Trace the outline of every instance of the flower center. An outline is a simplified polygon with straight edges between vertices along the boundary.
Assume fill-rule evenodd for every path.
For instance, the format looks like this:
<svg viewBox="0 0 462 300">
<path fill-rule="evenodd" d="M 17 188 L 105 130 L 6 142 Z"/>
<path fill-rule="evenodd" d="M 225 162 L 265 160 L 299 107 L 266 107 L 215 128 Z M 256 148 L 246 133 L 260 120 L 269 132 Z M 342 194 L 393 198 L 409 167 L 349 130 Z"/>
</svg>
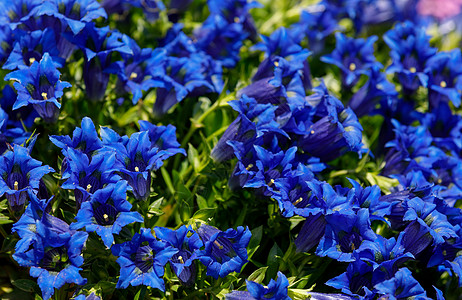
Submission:
<svg viewBox="0 0 462 300">
<path fill-rule="evenodd" d="M 412 73 L 416 73 L 417 69 L 415 67 L 411 67 L 410 69 L 409 67 L 409 71 Z"/>
<path fill-rule="evenodd" d="M 44 100 L 48 100 L 47 95 L 47 93 L 46 92 L 42 92 L 41 95 Z"/>
<path fill-rule="evenodd" d="M 134 168 L 135 172 L 139 172 L 140 171 L 138 166 L 134 166 L 136 167 Z"/>
<path fill-rule="evenodd" d="M 356 69 L 356 64 L 354 63 L 350 63 L 349 68 L 350 71 L 355 71 Z"/>
<path fill-rule="evenodd" d="M 92 188 L 91 184 L 88 184 L 86 188 L 86 191 L 89 192 L 90 192 L 91 187 Z"/>
<path fill-rule="evenodd" d="M 28 59 L 30 60 L 29 61 L 30 65 L 31 65 L 37 60 L 33 57 L 32 57 Z"/>
<path fill-rule="evenodd" d="M 129 78 L 131 79 L 129 80 L 132 80 L 138 77 L 138 74 L 134 72 L 131 73 Z"/>
<path fill-rule="evenodd" d="M 14 181 L 14 190 L 18 191 L 19 187 L 19 185 L 18 181 Z"/>
<path fill-rule="evenodd" d="M 440 82 L 440 87 L 445 88 L 447 87 L 447 84 L 444 80 Z"/>
</svg>

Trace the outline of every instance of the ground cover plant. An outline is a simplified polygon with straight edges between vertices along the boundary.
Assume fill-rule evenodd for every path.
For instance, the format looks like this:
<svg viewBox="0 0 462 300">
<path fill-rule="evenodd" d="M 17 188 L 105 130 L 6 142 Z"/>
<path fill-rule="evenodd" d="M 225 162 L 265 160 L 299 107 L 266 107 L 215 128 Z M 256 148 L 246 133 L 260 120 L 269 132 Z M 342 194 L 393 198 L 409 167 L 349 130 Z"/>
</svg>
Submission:
<svg viewBox="0 0 462 300">
<path fill-rule="evenodd" d="M 462 299 L 462 55 L 462 2 L 458 0 L 287 0 L 283 1 L 211 0 L 0 0 L 0 92 L 0 298 L 7 299 Z"/>
</svg>

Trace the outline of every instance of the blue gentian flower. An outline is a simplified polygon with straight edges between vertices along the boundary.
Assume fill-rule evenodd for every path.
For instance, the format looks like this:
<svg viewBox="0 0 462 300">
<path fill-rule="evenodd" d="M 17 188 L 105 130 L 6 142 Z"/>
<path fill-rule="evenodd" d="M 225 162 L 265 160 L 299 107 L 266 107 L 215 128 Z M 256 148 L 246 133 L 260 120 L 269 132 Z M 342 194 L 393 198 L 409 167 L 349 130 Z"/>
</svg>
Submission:
<svg viewBox="0 0 462 300">
<path fill-rule="evenodd" d="M 67 150 L 68 155 L 67 160 L 69 171 L 69 175 L 67 179 L 61 186 L 64 189 L 73 189 L 77 206 L 79 208 L 82 203 L 90 200 L 90 196 L 96 191 L 103 188 L 106 184 L 115 183 L 121 179 L 116 173 L 115 164 L 116 158 L 114 152 L 95 154 L 90 161 L 87 155 L 79 151 L 69 147 Z"/>
<path fill-rule="evenodd" d="M 167 243 L 156 240 L 152 234 L 150 229 L 141 228 L 141 233 L 136 233 L 131 240 L 122 244 L 116 244 L 111 248 L 113 255 L 118 256 L 117 261 L 121 268 L 120 275 L 116 288 L 126 288 L 130 285 L 134 286 L 143 285 L 165 291 L 164 282 L 162 278 L 164 274 L 164 267 L 167 263 L 179 250 L 167 245 Z"/>
<path fill-rule="evenodd" d="M 52 0 L 50 1 L 46 1 L 41 5 L 36 13 L 38 15 L 48 15 L 53 16 L 62 22 L 63 27 L 69 26 L 69 27 L 74 35 L 80 33 L 84 28 L 86 23 L 90 23 L 95 19 L 100 17 L 107 18 L 106 12 L 96 0 Z"/>
<path fill-rule="evenodd" d="M 136 7 L 142 8 L 144 13 L 148 20 L 152 22 L 158 19 L 160 11 L 161 11 L 165 10 L 165 6 L 161 0 L 124 0 L 124 2 Z"/>
<path fill-rule="evenodd" d="M 114 73 L 118 75 L 119 80 L 118 84 L 118 88 L 122 90 L 122 89 L 133 94 L 132 103 L 136 104 L 142 95 L 142 91 L 146 91 L 154 87 L 164 87 L 164 82 L 150 78 L 146 69 L 147 65 L 147 61 L 152 55 L 152 49 L 146 48 L 141 49 L 134 40 L 124 34 L 123 39 L 133 52 L 132 56 L 121 52 L 122 60 L 117 61 L 111 66 L 106 69 L 106 72 Z"/>
<path fill-rule="evenodd" d="M 60 73 L 54 64 L 52 59 L 48 53 L 45 52 L 40 62 L 36 61 L 28 68 L 11 72 L 5 76 L 5 80 L 14 80 L 14 86 L 18 93 L 17 99 L 13 107 L 15 109 L 31 104 L 40 116 L 47 122 L 53 122 L 57 120 L 61 103 L 57 100 L 62 97 L 64 88 L 72 86 L 68 82 L 60 81 Z"/>
<path fill-rule="evenodd" d="M 76 230 L 83 228 L 88 232 L 96 232 L 101 238 L 105 246 L 110 248 L 114 242 L 113 234 L 118 234 L 124 226 L 134 222 L 143 222 L 143 217 L 137 212 L 130 212 L 132 205 L 126 199 L 127 181 L 118 181 L 117 183 L 109 185 L 97 191 L 91 196 L 89 201 L 83 203 L 76 216 L 76 223 L 72 223 L 70 226 L 71 229 Z"/>
<path fill-rule="evenodd" d="M 11 70 L 28 68 L 35 61 L 40 61 L 42 58 L 44 53 L 48 53 L 51 57 L 53 62 L 57 68 L 62 67 L 64 63 L 63 59 L 59 57 L 59 51 L 56 44 L 54 29 L 48 28 L 47 29 L 28 32 L 23 32 L 19 31 L 15 34 L 21 34 L 16 39 L 13 49 L 2 68 Z"/>
<path fill-rule="evenodd" d="M 324 49 L 324 39 L 340 27 L 339 26 L 330 9 L 324 9 L 309 11 L 302 11 L 300 15 L 300 20 L 292 26 L 289 33 L 296 42 L 301 42 L 306 37 L 308 40 L 308 47 L 316 54 L 321 53 Z"/>
<path fill-rule="evenodd" d="M 237 227 L 237 230 L 231 228 L 225 231 L 222 231 L 212 226 L 203 224 L 196 230 L 205 246 L 205 249 L 198 252 L 199 259 L 207 268 L 207 275 L 214 277 L 216 279 L 219 277 L 224 277 L 232 272 L 239 272 L 243 266 L 247 261 L 247 250 L 246 248 L 250 240 L 251 234 L 250 230 L 241 226 Z"/>
<path fill-rule="evenodd" d="M 39 181 L 44 175 L 55 171 L 47 165 L 43 166 L 41 162 L 32 158 L 28 149 L 15 144 L 13 149 L 0 156 L 0 196 L 5 194 L 10 206 L 13 211 L 21 211 L 23 208 L 28 197 L 28 190 L 33 190 L 37 192 L 39 188 Z"/>
<path fill-rule="evenodd" d="M 8 25 L 9 24 L 1 24 L 0 27 L 0 38 L 3 42 L 1 46 L 0 47 L 0 60 L 3 64 L 7 58 L 12 50 L 14 41 L 12 33 L 12 31 Z"/>
<path fill-rule="evenodd" d="M 141 132 L 142 131 L 147 131 L 151 142 L 151 147 L 157 147 L 158 149 L 163 151 L 161 157 L 162 160 L 166 159 L 169 157 L 178 153 L 182 153 L 183 155 L 187 155 L 184 149 L 180 148 L 180 144 L 177 140 L 176 135 L 176 130 L 175 126 L 171 125 L 163 126 L 158 126 L 151 123 L 147 121 L 141 120 L 139 122 Z"/>
<path fill-rule="evenodd" d="M 447 217 L 438 211 L 436 204 L 426 202 L 419 198 L 416 197 L 406 202 L 408 209 L 403 218 L 404 221 L 412 221 L 417 220 L 421 226 L 423 226 L 427 228 L 434 240 L 434 246 L 442 243 L 447 239 L 453 237 L 457 237 L 456 233 L 453 226 L 447 221 Z"/>
<path fill-rule="evenodd" d="M 377 105 L 379 105 L 390 97 L 392 98 L 398 96 L 394 85 L 387 80 L 385 75 L 378 66 L 372 66 L 368 74 L 369 78 L 367 82 L 352 96 L 348 104 L 349 106 L 355 113 L 358 118 L 371 113 L 375 110 Z"/>
<path fill-rule="evenodd" d="M 401 242 L 403 235 L 400 235 L 398 241 L 394 238 L 387 239 L 379 235 L 377 235 L 374 241 L 365 240 L 363 249 L 360 255 L 363 261 L 372 263 L 374 270 L 374 281 L 379 282 L 393 278 L 393 277 L 398 270 L 399 266 L 407 261 L 414 259 L 413 255 L 402 247 Z"/>
<path fill-rule="evenodd" d="M 35 9 L 40 6 L 44 2 L 41 0 L 17 0 L 19 1 L 10 2 L 4 1 L 0 2 L 1 11 L 4 12 L 2 16 L 4 24 L 8 24 L 12 31 L 20 25 L 25 22 L 32 17 L 33 17 Z"/>
<path fill-rule="evenodd" d="M 5 111 L 8 116 L 7 120 L 5 119 L 7 125 L 11 128 L 17 129 L 25 127 L 30 128 L 34 124 L 34 120 L 39 116 L 32 106 L 24 106 L 17 109 L 13 109 L 15 103 L 17 98 L 17 95 L 14 89 L 9 85 L 5 85 L 2 91 L 2 98 L 0 98 L 0 104 L 1 108 Z"/>
<path fill-rule="evenodd" d="M 329 55 L 321 57 L 321 60 L 326 63 L 335 65 L 341 69 L 342 73 L 342 85 L 347 88 L 352 88 L 357 82 L 361 74 L 368 74 L 370 68 L 374 66 L 381 68 L 383 66 L 375 60 L 373 44 L 378 38 L 375 36 L 370 36 L 367 40 L 350 38 L 339 32 L 335 34 L 337 42 L 336 47 L 333 52 Z"/>
<path fill-rule="evenodd" d="M 90 118 L 84 117 L 81 123 L 81 128 L 77 127 L 74 130 L 72 140 L 68 135 L 64 136 L 58 136 L 52 135 L 50 138 L 51 142 L 61 149 L 64 156 L 68 157 L 67 150 L 68 148 L 72 148 L 76 150 L 80 151 L 85 154 L 91 159 L 91 156 L 103 147 L 103 144 L 100 139 L 96 131 L 95 126 Z"/>
<path fill-rule="evenodd" d="M 399 237 L 399 241 L 406 252 L 410 252 L 412 254 L 416 257 L 432 243 L 433 238 L 427 225 L 423 225 L 416 220 L 408 224 L 406 228 L 399 234 L 403 237 Z"/>
<path fill-rule="evenodd" d="M 150 194 L 151 178 L 151 171 L 159 169 L 163 164 L 163 160 L 177 153 L 182 153 L 182 151 L 177 151 L 169 152 L 169 150 L 160 150 L 150 142 L 148 131 L 142 131 L 132 134 L 130 138 L 124 139 L 122 143 L 118 141 L 108 141 L 103 138 L 103 142 L 106 147 L 113 148 L 116 152 L 116 157 L 117 161 L 120 166 L 118 171 L 122 178 L 126 180 L 132 188 L 136 199 L 143 200 L 147 200 Z M 116 133 L 107 128 L 102 128 L 102 132 L 106 137 L 110 134 L 117 135 Z M 122 140 L 124 138 L 118 137 Z"/>
<path fill-rule="evenodd" d="M 289 282 L 284 273 L 278 272 L 278 276 L 276 281 L 271 279 L 267 287 L 260 284 L 250 280 L 246 280 L 247 288 L 251 296 L 255 299 L 264 299 L 283 300 L 287 300 L 291 299 L 287 294 L 288 292 Z"/>
<path fill-rule="evenodd" d="M 283 58 L 292 64 L 296 63 L 300 63 L 303 65 L 302 69 L 305 86 L 307 88 L 311 88 L 310 77 L 310 73 L 307 61 L 307 59 L 310 53 L 307 49 L 303 49 L 300 45 L 293 40 L 286 28 L 282 27 L 274 31 L 269 37 L 261 36 L 263 42 L 256 44 L 251 50 L 259 50 L 265 52 L 265 59 L 260 65 L 256 73 L 252 79 L 254 81 L 268 77 L 272 75 L 274 67 L 274 58 L 279 57 Z"/>
<path fill-rule="evenodd" d="M 325 217 L 321 212 L 314 214 L 308 214 L 298 235 L 294 243 L 295 243 L 298 252 L 306 252 L 310 251 L 313 247 L 318 245 L 320 240 L 324 236 L 325 232 L 325 228 L 327 224 Z"/>
<path fill-rule="evenodd" d="M 435 48 L 430 47 L 429 42 L 429 38 L 423 29 L 408 21 L 396 24 L 395 28 L 384 34 L 384 40 L 391 49 L 390 55 L 392 59 L 392 65 L 387 68 L 387 73 L 396 73 L 400 82 L 403 87 L 403 92 L 407 94 L 412 94 L 420 86 L 427 87 L 428 81 L 428 75 L 424 72 L 427 62 L 436 52 Z"/>
<path fill-rule="evenodd" d="M 86 296 L 85 294 L 81 294 L 74 298 L 74 300 L 101 300 L 102 298 L 98 296 L 93 292 L 90 295 Z"/>
<path fill-rule="evenodd" d="M 372 279 L 373 266 L 369 263 L 362 261 L 358 255 L 359 254 L 355 254 L 355 260 L 349 264 L 346 271 L 340 275 L 327 281 L 326 285 L 333 287 L 337 289 L 341 289 L 342 293 L 353 296 L 357 298 L 368 299 L 372 298 L 375 295 L 372 291 L 375 283 Z"/>
<path fill-rule="evenodd" d="M 157 238 L 178 250 L 178 252 L 172 256 L 169 262 L 172 269 L 177 276 L 181 284 L 187 286 L 191 286 L 194 284 L 196 277 L 196 268 L 195 261 L 197 258 L 197 251 L 203 246 L 203 242 L 200 240 L 199 235 L 190 228 L 183 225 L 175 231 L 167 228 L 159 227 L 155 227 L 154 229 Z"/>
<path fill-rule="evenodd" d="M 455 49 L 449 52 L 440 52 L 436 54 L 427 61 L 425 72 L 429 74 L 428 89 L 429 87 L 429 99 L 431 108 L 437 109 L 440 105 L 440 102 L 444 102 L 451 101 L 456 107 L 460 106 L 462 94 L 460 91 L 462 90 L 462 61 L 460 49 Z"/>
<path fill-rule="evenodd" d="M 109 74 L 107 70 L 111 64 L 112 53 L 117 52 L 124 54 L 131 55 L 134 53 L 124 39 L 122 34 L 117 31 L 112 31 L 107 27 L 96 27 L 94 22 L 86 23 L 85 28 L 75 35 L 67 33 L 65 37 L 83 51 L 85 56 L 85 60 L 83 70 L 86 92 L 90 100 L 101 100 L 104 96 L 109 78 Z"/>
<path fill-rule="evenodd" d="M 355 258 L 353 252 L 360 251 L 366 246 L 362 244 L 367 240 L 372 241 L 376 241 L 376 234 L 372 231 L 369 217 L 369 213 L 367 209 L 361 209 L 355 214 L 334 213 L 326 216 L 326 227 L 324 236 L 322 237 L 316 250 L 316 254 L 322 257 L 327 256 L 338 261 L 349 262 L 353 261 Z"/>
<path fill-rule="evenodd" d="M 25 143 L 27 139 L 31 138 L 31 133 L 25 132 L 22 127 L 16 127 L 8 128 L 9 118 L 8 114 L 0 107 L 0 155 L 4 153 L 8 148 L 8 144 L 16 144 L 20 145 Z"/>
<path fill-rule="evenodd" d="M 393 278 L 377 284 L 374 286 L 379 294 L 385 295 L 388 299 L 393 300 L 409 298 L 422 299 L 427 299 L 425 290 L 422 287 L 413 277 L 411 271 L 407 268 L 402 268 L 398 271 L 397 271 Z"/>
<path fill-rule="evenodd" d="M 76 232 L 69 229 L 69 225 L 63 221 L 44 212 L 43 213 L 41 217 L 36 213 L 24 216 L 31 220 L 24 222 L 20 221 L 13 231 L 17 231 L 23 239 L 27 239 L 28 243 L 24 243 L 17 250 L 13 257 L 21 266 L 30 267 L 30 275 L 37 278 L 38 284 L 42 291 L 42 295 L 43 299 L 48 300 L 53 294 L 55 288 L 59 289 L 66 283 L 85 284 L 86 280 L 79 274 L 80 268 L 84 261 L 81 253 L 88 236 L 87 232 Z M 26 230 L 31 231 L 29 235 L 21 234 L 20 232 Z M 35 238 L 30 238 L 31 234 Z"/>
<path fill-rule="evenodd" d="M 311 103 L 315 110 L 314 119 L 317 122 L 305 125 L 306 128 L 305 135 L 301 136 L 297 142 L 299 148 L 313 156 L 318 157 L 323 161 L 329 161 L 339 156 L 348 151 L 360 152 L 362 147 L 362 127 L 353 111 L 349 108 L 344 108 L 343 104 L 337 99 L 329 94 L 323 82 L 319 87 L 315 88 L 316 93 L 306 98 Z"/>
<path fill-rule="evenodd" d="M 148 73 L 155 79 L 164 82 L 165 88 L 158 88 L 154 111 L 159 116 L 165 114 L 172 106 L 181 101 L 187 96 L 197 96 L 209 92 L 221 92 L 223 87 L 222 74 L 222 65 L 207 54 L 196 47 L 192 40 L 181 31 L 181 26 L 175 25 L 167 34 L 167 38 L 163 41 L 164 46 L 155 50 L 151 58 L 148 62 Z"/>
</svg>

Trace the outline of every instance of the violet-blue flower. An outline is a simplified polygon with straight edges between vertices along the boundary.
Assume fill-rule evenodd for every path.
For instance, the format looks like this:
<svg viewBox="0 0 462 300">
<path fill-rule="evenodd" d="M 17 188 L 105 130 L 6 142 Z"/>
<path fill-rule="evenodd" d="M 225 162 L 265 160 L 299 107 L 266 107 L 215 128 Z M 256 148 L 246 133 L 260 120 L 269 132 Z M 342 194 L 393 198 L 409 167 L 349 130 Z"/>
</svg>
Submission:
<svg viewBox="0 0 462 300">
<path fill-rule="evenodd" d="M 48 53 L 45 52 L 40 62 L 36 61 L 28 68 L 11 72 L 5 76 L 5 80 L 14 80 L 14 86 L 18 93 L 17 99 L 13 107 L 15 109 L 31 104 L 41 117 L 47 122 L 53 122 L 57 120 L 61 103 L 57 100 L 62 97 L 64 88 L 72 86 L 67 82 L 59 80 L 61 74 L 55 66 L 51 57 Z"/>
<path fill-rule="evenodd" d="M 164 271 L 164 267 L 167 263 L 178 250 L 168 245 L 164 242 L 156 240 L 152 234 L 150 229 L 141 228 L 141 233 L 136 233 L 131 240 L 122 244 L 116 244 L 111 248 L 113 255 L 117 256 L 117 262 L 120 266 L 120 276 L 115 288 L 126 288 L 130 285 L 134 286 L 143 285 L 165 291 L 165 287 L 163 279 Z"/>
</svg>

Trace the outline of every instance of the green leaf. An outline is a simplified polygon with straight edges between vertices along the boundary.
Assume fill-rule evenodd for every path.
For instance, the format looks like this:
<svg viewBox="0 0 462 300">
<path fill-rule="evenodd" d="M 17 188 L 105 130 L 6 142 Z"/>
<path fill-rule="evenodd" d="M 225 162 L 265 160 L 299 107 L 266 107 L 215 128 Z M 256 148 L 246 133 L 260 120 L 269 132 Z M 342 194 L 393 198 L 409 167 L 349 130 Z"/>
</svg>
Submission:
<svg viewBox="0 0 462 300">
<path fill-rule="evenodd" d="M 199 209 L 204 209 L 208 208 L 207 200 L 203 197 L 197 194 L 196 195 L 196 199 Z"/>
<path fill-rule="evenodd" d="M 199 169 L 201 165 L 200 162 L 198 151 L 190 144 L 188 144 L 188 159 L 192 166 L 193 166 L 194 170 L 196 173 L 199 172 Z"/>
<path fill-rule="evenodd" d="M 8 209 L 8 202 L 6 198 L 5 200 L 1 201 L 0 202 L 0 211 L 2 211 Z"/>
<path fill-rule="evenodd" d="M 136 294 L 134 298 L 134 300 L 138 300 L 146 298 L 145 297 L 145 293 L 146 295 L 147 288 L 146 286 L 142 286 L 141 288 Z"/>
<path fill-rule="evenodd" d="M 25 279 L 24 279 L 13 280 L 12 284 L 19 289 L 26 292 L 34 292 L 35 289 L 39 289 L 39 288 L 36 282 L 31 280 Z"/>
<path fill-rule="evenodd" d="M 255 228 L 252 230 L 251 231 L 252 236 L 249 242 L 248 249 L 248 258 L 250 259 L 257 250 L 259 248 L 260 242 L 262 238 L 263 228 L 263 226 L 258 226 L 260 227 Z"/>
<path fill-rule="evenodd" d="M 248 278 L 248 280 L 253 281 L 258 283 L 262 283 L 265 277 L 266 272 L 268 268 L 267 266 L 260 268 L 253 272 Z"/>
<path fill-rule="evenodd" d="M 0 225 L 7 224 L 15 222 L 14 221 L 9 219 L 9 217 L 3 214 L 0 214 Z"/>
<path fill-rule="evenodd" d="M 193 219 L 197 220 L 197 219 L 205 221 L 208 221 L 215 213 L 216 208 L 204 208 L 206 209 L 201 209 L 195 212 L 192 218 Z"/>
<path fill-rule="evenodd" d="M 161 198 L 153 202 L 149 207 L 148 214 L 154 215 L 157 216 L 163 215 L 165 212 L 160 208 L 164 199 L 162 196 Z"/>
<path fill-rule="evenodd" d="M 297 300 L 302 300 L 309 299 L 310 297 L 310 295 L 308 291 L 307 290 L 299 289 L 288 289 L 288 295 L 290 299 Z"/>
<path fill-rule="evenodd" d="M 161 173 L 164 180 L 166 184 L 168 189 L 173 196 L 175 194 L 175 190 L 169 175 L 167 170 L 165 168 L 161 168 Z"/>
</svg>

